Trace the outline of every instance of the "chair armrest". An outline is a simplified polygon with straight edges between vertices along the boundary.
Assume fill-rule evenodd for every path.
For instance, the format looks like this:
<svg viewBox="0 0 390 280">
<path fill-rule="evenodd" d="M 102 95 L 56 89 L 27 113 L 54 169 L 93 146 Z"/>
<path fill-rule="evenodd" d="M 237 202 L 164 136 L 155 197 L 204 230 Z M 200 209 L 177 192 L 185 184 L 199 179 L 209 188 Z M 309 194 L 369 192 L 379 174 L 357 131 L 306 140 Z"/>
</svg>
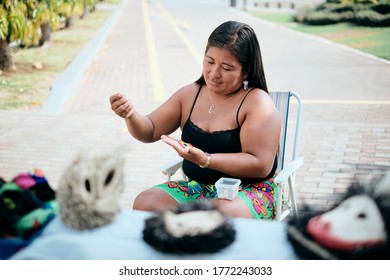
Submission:
<svg viewBox="0 0 390 280">
<path fill-rule="evenodd" d="M 173 175 L 182 167 L 182 163 L 183 159 L 179 157 L 179 158 L 176 159 L 172 161 L 167 164 L 160 167 L 161 172 L 165 175 L 169 177 Z"/>
<path fill-rule="evenodd" d="M 274 179 L 274 182 L 277 184 L 287 182 L 288 178 L 301 166 L 303 165 L 304 159 L 303 157 L 299 157 L 286 165 L 284 167 Z"/>
</svg>

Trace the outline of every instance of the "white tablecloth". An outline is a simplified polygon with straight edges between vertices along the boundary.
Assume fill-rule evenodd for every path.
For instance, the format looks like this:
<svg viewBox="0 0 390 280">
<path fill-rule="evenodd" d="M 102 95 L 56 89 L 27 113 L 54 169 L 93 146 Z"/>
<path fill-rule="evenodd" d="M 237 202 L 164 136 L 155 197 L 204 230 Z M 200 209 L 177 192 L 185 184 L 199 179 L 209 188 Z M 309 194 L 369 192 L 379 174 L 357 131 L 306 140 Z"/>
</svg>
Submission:
<svg viewBox="0 0 390 280">
<path fill-rule="evenodd" d="M 169 260 L 180 259 L 205 259 L 209 260 L 222 259 L 239 260 L 243 259 L 248 260 L 264 259 L 269 260 L 298 259 L 286 237 L 286 224 L 273 221 L 262 221 L 236 218 L 231 220 L 237 232 L 235 243 L 218 252 L 211 254 L 181 255 L 165 254 L 157 251 L 142 240 L 142 232 L 144 225 L 144 221 L 151 213 L 139 211 L 125 211 L 120 213 L 112 224 L 92 230 L 84 231 L 76 231 L 66 227 L 58 216 L 45 228 L 41 236 L 34 241 L 31 245 L 14 255 L 11 259 L 68 260 L 79 260 L 83 259 L 94 260 L 156 260 L 165 259 Z"/>
</svg>

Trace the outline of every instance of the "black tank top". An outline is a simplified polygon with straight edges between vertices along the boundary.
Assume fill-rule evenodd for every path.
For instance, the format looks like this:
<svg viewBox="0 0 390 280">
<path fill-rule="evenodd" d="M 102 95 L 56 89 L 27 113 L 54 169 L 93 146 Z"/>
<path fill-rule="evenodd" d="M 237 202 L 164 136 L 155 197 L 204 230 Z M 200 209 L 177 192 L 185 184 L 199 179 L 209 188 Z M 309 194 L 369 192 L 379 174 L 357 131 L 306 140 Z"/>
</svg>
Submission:
<svg viewBox="0 0 390 280">
<path fill-rule="evenodd" d="M 240 139 L 240 126 L 238 120 L 239 111 L 246 97 L 250 91 L 243 98 L 236 112 L 236 119 L 237 127 L 234 129 L 211 132 L 204 131 L 191 121 L 191 115 L 202 87 L 200 86 L 194 101 L 188 118 L 183 128 L 182 135 L 182 140 L 189 143 L 202 150 L 211 154 L 216 153 L 237 153 L 242 151 Z M 206 169 L 201 168 L 196 164 L 184 159 L 183 164 L 183 170 L 187 177 L 201 183 L 214 184 L 220 177 L 233 177 L 224 173 L 214 170 L 206 168 Z M 270 174 L 265 178 L 239 178 L 242 183 L 254 183 L 263 181 L 272 177 L 273 176 L 277 166 L 277 157 L 275 157 L 274 165 Z"/>
</svg>

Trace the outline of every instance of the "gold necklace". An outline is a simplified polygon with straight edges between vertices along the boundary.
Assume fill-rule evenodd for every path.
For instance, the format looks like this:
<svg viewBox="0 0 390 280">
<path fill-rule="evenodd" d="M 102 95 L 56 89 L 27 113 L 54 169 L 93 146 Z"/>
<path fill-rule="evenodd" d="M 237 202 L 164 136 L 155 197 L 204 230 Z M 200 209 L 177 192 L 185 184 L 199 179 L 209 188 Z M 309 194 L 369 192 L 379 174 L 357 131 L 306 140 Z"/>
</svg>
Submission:
<svg viewBox="0 0 390 280">
<path fill-rule="evenodd" d="M 237 93 L 241 90 L 241 88 L 237 90 L 230 94 L 228 98 L 222 102 L 218 103 L 214 103 L 214 101 L 211 94 L 209 90 L 208 91 L 212 104 L 209 109 L 208 112 L 209 114 L 213 113 L 213 112 L 215 109 L 217 105 L 221 105 L 227 102 Z"/>
</svg>

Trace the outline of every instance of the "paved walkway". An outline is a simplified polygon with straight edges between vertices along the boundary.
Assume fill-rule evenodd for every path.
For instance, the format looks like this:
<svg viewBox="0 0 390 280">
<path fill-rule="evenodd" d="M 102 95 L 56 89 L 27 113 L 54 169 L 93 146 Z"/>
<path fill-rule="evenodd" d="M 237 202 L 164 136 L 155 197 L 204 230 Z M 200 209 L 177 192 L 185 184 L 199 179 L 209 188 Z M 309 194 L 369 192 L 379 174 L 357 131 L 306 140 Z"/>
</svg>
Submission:
<svg viewBox="0 0 390 280">
<path fill-rule="evenodd" d="M 262 49 L 265 68 L 270 90 L 293 90 L 301 94 L 304 101 L 303 122 L 300 153 L 305 157 L 305 163 L 297 177 L 299 202 L 322 208 L 331 205 L 353 180 L 380 177 L 390 168 L 390 64 L 334 44 L 271 24 L 229 7 L 228 1 L 216 0 L 183 1 L 179 0 L 123 0 L 120 8 L 114 12 L 106 38 L 95 44 L 96 50 L 77 81 L 68 81 L 72 91 L 63 90 L 64 98 L 58 98 L 60 110 L 35 112 L 0 111 L 0 175 L 9 180 L 18 173 L 34 167 L 43 169 L 52 186 L 56 188 L 64 169 L 81 150 L 94 153 L 110 151 L 120 146 L 126 157 L 126 189 L 123 199 L 124 207 L 130 208 L 137 193 L 165 179 L 158 168 L 175 157 L 175 153 L 161 142 L 150 144 L 139 143 L 128 135 L 123 121 L 111 112 L 108 100 L 110 94 L 118 91 L 128 94 L 135 103 L 138 111 L 147 113 L 158 105 L 179 87 L 196 79 L 201 73 L 201 59 L 208 36 L 215 27 L 226 20 L 237 20 L 247 22 L 256 30 Z"/>
</svg>

